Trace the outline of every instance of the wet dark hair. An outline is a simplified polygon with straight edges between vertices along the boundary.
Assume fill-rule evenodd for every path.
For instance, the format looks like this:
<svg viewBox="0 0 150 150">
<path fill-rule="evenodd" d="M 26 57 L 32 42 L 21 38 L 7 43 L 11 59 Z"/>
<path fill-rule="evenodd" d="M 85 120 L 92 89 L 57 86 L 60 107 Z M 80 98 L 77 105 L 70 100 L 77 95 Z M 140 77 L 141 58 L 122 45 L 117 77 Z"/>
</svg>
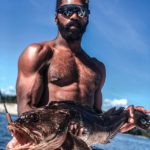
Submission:
<svg viewBox="0 0 150 150">
<path fill-rule="evenodd" d="M 58 7 L 59 9 L 60 4 L 61 6 L 62 0 L 56 0 L 56 11 Z"/>
<path fill-rule="evenodd" d="M 88 8 L 86 9 L 89 9 L 89 0 L 82 0 L 80 1 L 84 4 L 82 5 L 86 5 L 84 6 Z M 56 11 L 58 9 L 61 4 L 63 0 L 56 0 Z"/>
</svg>

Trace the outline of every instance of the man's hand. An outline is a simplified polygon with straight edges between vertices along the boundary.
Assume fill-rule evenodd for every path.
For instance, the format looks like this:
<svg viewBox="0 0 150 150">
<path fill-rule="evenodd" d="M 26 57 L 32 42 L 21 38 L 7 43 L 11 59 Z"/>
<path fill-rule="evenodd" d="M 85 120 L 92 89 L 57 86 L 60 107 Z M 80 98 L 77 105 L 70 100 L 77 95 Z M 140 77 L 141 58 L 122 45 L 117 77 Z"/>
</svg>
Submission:
<svg viewBox="0 0 150 150">
<path fill-rule="evenodd" d="M 128 123 L 126 123 L 120 128 L 120 132 L 126 132 L 133 129 L 134 127 L 135 129 L 134 115 L 134 111 L 137 110 L 138 110 L 146 114 L 150 113 L 150 110 L 145 110 L 144 107 L 139 106 L 135 107 L 131 106 L 128 106 L 126 110 L 130 111 L 129 112 L 129 116 L 130 114 L 128 121 Z"/>
<path fill-rule="evenodd" d="M 78 136 L 79 136 L 83 135 L 86 131 L 86 129 L 78 124 L 78 123 L 72 121 L 69 127 L 70 132 L 75 135 Z"/>
<path fill-rule="evenodd" d="M 14 136 L 11 140 L 11 142 L 10 140 L 6 147 L 6 150 L 9 150 L 10 148 L 10 150 L 14 148 L 18 143 L 18 142 Z"/>
</svg>

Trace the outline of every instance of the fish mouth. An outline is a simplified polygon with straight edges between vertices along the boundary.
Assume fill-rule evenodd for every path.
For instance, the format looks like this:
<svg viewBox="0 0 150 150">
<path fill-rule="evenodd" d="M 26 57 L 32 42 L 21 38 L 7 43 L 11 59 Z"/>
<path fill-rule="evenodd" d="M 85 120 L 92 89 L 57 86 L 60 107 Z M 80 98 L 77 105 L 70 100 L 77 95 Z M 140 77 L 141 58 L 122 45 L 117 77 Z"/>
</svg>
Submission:
<svg viewBox="0 0 150 150">
<path fill-rule="evenodd" d="M 18 144 L 22 146 L 28 144 L 33 145 L 31 144 L 36 144 L 37 142 L 36 137 L 35 139 L 35 135 L 34 137 L 32 133 L 31 135 L 31 131 L 28 129 L 24 127 L 22 127 L 14 123 L 12 123 L 8 125 L 8 129 L 9 129 L 13 137 L 15 137 L 15 140 L 16 138 Z"/>
</svg>

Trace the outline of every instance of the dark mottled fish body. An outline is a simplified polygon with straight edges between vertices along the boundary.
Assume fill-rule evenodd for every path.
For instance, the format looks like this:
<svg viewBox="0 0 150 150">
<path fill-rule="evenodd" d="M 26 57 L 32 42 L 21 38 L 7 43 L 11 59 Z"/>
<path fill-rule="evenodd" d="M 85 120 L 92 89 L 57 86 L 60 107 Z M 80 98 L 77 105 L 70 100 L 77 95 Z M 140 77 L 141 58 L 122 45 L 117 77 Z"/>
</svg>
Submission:
<svg viewBox="0 0 150 150">
<path fill-rule="evenodd" d="M 68 102 L 53 102 L 43 108 L 39 108 L 23 114 L 15 121 L 8 125 L 9 130 L 13 133 L 17 140 L 18 144 L 14 149 L 34 149 L 38 150 L 42 149 L 47 150 L 59 150 L 60 147 L 63 150 L 90 150 L 89 145 L 97 143 L 106 143 L 117 134 L 121 126 L 127 121 L 129 116 L 128 111 L 124 110 L 124 108 L 117 109 L 113 108 L 106 112 L 101 114 L 97 114 L 93 109 L 86 105 L 81 105 L 80 103 Z M 150 117 L 142 112 L 135 111 L 135 119 L 137 127 L 144 129 L 150 129 Z M 70 124 L 74 122 L 74 123 L 78 124 L 79 128 L 84 127 L 85 131 L 83 135 L 77 136 L 73 135 L 70 131 Z"/>
</svg>

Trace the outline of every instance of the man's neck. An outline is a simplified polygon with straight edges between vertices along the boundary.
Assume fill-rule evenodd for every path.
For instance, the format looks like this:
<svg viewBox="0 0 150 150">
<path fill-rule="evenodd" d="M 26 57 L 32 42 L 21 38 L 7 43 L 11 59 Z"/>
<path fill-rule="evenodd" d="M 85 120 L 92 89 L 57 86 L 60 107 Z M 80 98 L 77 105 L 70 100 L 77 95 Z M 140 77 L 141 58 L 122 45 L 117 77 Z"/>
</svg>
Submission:
<svg viewBox="0 0 150 150">
<path fill-rule="evenodd" d="M 75 41 L 67 41 L 62 37 L 60 33 L 58 33 L 58 35 L 55 40 L 56 46 L 61 47 L 67 48 L 68 49 L 69 48 L 72 52 L 76 53 L 79 53 L 80 52 L 82 48 L 81 47 L 81 40 Z"/>
</svg>

